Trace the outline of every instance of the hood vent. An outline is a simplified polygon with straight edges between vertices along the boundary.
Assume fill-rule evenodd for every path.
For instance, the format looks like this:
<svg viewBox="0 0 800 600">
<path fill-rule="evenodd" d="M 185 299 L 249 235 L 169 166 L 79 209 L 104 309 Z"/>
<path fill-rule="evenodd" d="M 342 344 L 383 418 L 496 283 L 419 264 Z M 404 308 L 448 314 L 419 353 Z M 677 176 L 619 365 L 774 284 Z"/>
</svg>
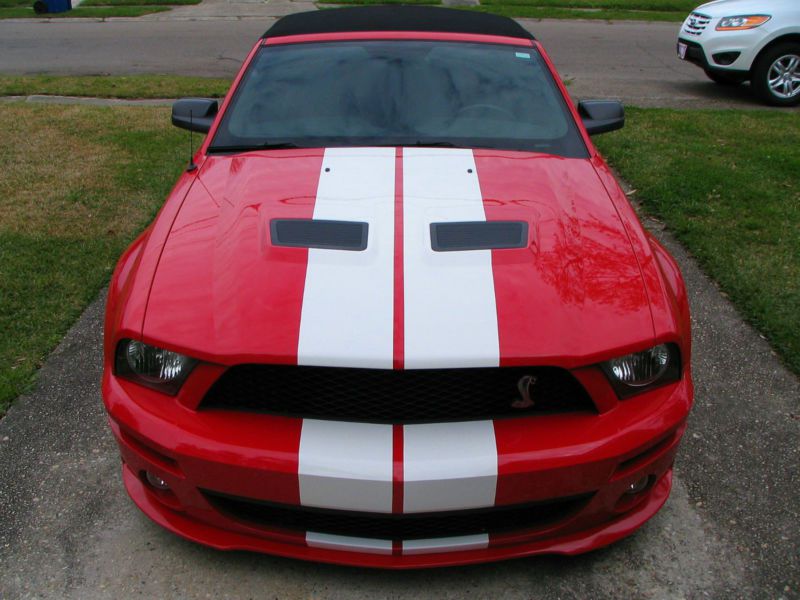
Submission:
<svg viewBox="0 0 800 600">
<path fill-rule="evenodd" d="M 368 234 L 368 223 L 343 221 L 306 219 L 273 219 L 270 224 L 272 244 L 276 246 L 299 247 L 356 251 L 362 251 L 367 248 Z"/>
<path fill-rule="evenodd" d="M 454 222 L 430 223 L 432 250 L 439 252 L 496 249 L 523 248 L 527 246 L 528 230 L 528 223 L 523 221 L 478 221 L 474 222 Z"/>
</svg>

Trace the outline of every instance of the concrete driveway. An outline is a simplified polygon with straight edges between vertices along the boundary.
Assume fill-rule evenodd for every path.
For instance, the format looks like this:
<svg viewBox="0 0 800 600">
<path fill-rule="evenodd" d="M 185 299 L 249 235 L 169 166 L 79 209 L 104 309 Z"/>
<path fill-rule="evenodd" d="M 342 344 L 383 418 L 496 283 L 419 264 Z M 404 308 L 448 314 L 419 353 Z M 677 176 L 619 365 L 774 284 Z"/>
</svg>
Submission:
<svg viewBox="0 0 800 600">
<path fill-rule="evenodd" d="M 787 599 L 800 597 L 800 514 L 798 465 L 800 456 L 800 383 L 780 363 L 764 340 L 746 324 L 682 249 L 652 220 L 647 225 L 658 233 L 681 263 L 690 290 L 694 316 L 697 401 L 678 461 L 674 490 L 664 509 L 637 534 L 609 548 L 576 558 L 545 557 L 488 565 L 409 573 L 379 572 L 306 563 L 247 553 L 223 553 L 185 542 L 154 525 L 134 508 L 122 489 L 118 453 L 106 424 L 100 398 L 102 297 L 91 305 L 41 370 L 37 390 L 17 401 L 0 425 L 0 599 L 25 598 L 447 598 L 654 598 Z"/>
<path fill-rule="evenodd" d="M 82 19 L 52 20 L 48 22 L 0 21 L 0 73 L 116 74 L 157 73 L 233 77 L 251 46 L 274 20 L 273 16 L 314 7 L 309 1 L 275 0 L 266 4 L 206 0 L 202 5 L 177 8 L 172 12 L 134 19 L 113 19 L 103 22 Z M 524 19 L 520 22 L 542 41 L 563 77 L 570 82 L 570 91 L 574 98 L 619 98 L 631 105 L 688 108 L 729 107 L 764 108 L 753 98 L 748 86 L 721 87 L 709 81 L 699 68 L 677 59 L 675 48 L 678 24 L 668 23 L 537 20 Z"/>
</svg>

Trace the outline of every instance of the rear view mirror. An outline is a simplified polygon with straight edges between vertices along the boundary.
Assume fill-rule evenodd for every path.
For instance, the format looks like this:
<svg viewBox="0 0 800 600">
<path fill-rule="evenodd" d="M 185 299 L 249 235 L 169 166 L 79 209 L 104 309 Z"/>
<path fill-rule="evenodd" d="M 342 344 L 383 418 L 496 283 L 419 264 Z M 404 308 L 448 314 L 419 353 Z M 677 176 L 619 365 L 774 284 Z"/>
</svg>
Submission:
<svg viewBox="0 0 800 600">
<path fill-rule="evenodd" d="M 578 111 L 582 119 L 583 124 L 590 136 L 620 129 L 624 126 L 625 122 L 624 108 L 621 102 L 617 101 L 599 100 L 589 100 L 578 103 Z"/>
<path fill-rule="evenodd" d="M 208 133 L 218 111 L 218 103 L 216 99 L 200 98 L 182 98 L 173 103 L 172 110 L 172 124 L 181 128 L 201 133 Z"/>
</svg>

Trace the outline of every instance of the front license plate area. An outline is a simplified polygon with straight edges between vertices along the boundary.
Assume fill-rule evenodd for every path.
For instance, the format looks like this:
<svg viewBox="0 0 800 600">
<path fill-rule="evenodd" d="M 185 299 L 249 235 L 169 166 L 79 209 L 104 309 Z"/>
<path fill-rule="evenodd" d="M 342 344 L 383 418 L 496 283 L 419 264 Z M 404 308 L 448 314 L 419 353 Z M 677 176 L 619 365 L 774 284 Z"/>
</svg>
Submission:
<svg viewBox="0 0 800 600">
<path fill-rule="evenodd" d="M 685 60 L 686 55 L 688 47 L 688 45 L 684 43 L 680 42 L 678 42 L 677 47 L 677 52 L 680 59 Z"/>
</svg>

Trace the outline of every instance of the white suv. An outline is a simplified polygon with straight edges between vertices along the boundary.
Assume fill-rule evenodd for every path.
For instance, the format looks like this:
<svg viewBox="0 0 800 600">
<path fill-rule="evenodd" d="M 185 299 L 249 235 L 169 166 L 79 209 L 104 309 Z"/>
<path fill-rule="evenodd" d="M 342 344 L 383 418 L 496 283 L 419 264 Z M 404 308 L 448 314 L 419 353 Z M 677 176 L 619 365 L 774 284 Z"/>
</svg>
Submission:
<svg viewBox="0 0 800 600">
<path fill-rule="evenodd" d="M 702 5 L 693 11 L 682 25 L 678 41 L 678 56 L 700 66 L 712 80 L 718 83 L 731 85 L 750 80 L 754 91 L 769 104 L 789 106 L 800 104 L 800 0 L 717 0 Z"/>
</svg>

